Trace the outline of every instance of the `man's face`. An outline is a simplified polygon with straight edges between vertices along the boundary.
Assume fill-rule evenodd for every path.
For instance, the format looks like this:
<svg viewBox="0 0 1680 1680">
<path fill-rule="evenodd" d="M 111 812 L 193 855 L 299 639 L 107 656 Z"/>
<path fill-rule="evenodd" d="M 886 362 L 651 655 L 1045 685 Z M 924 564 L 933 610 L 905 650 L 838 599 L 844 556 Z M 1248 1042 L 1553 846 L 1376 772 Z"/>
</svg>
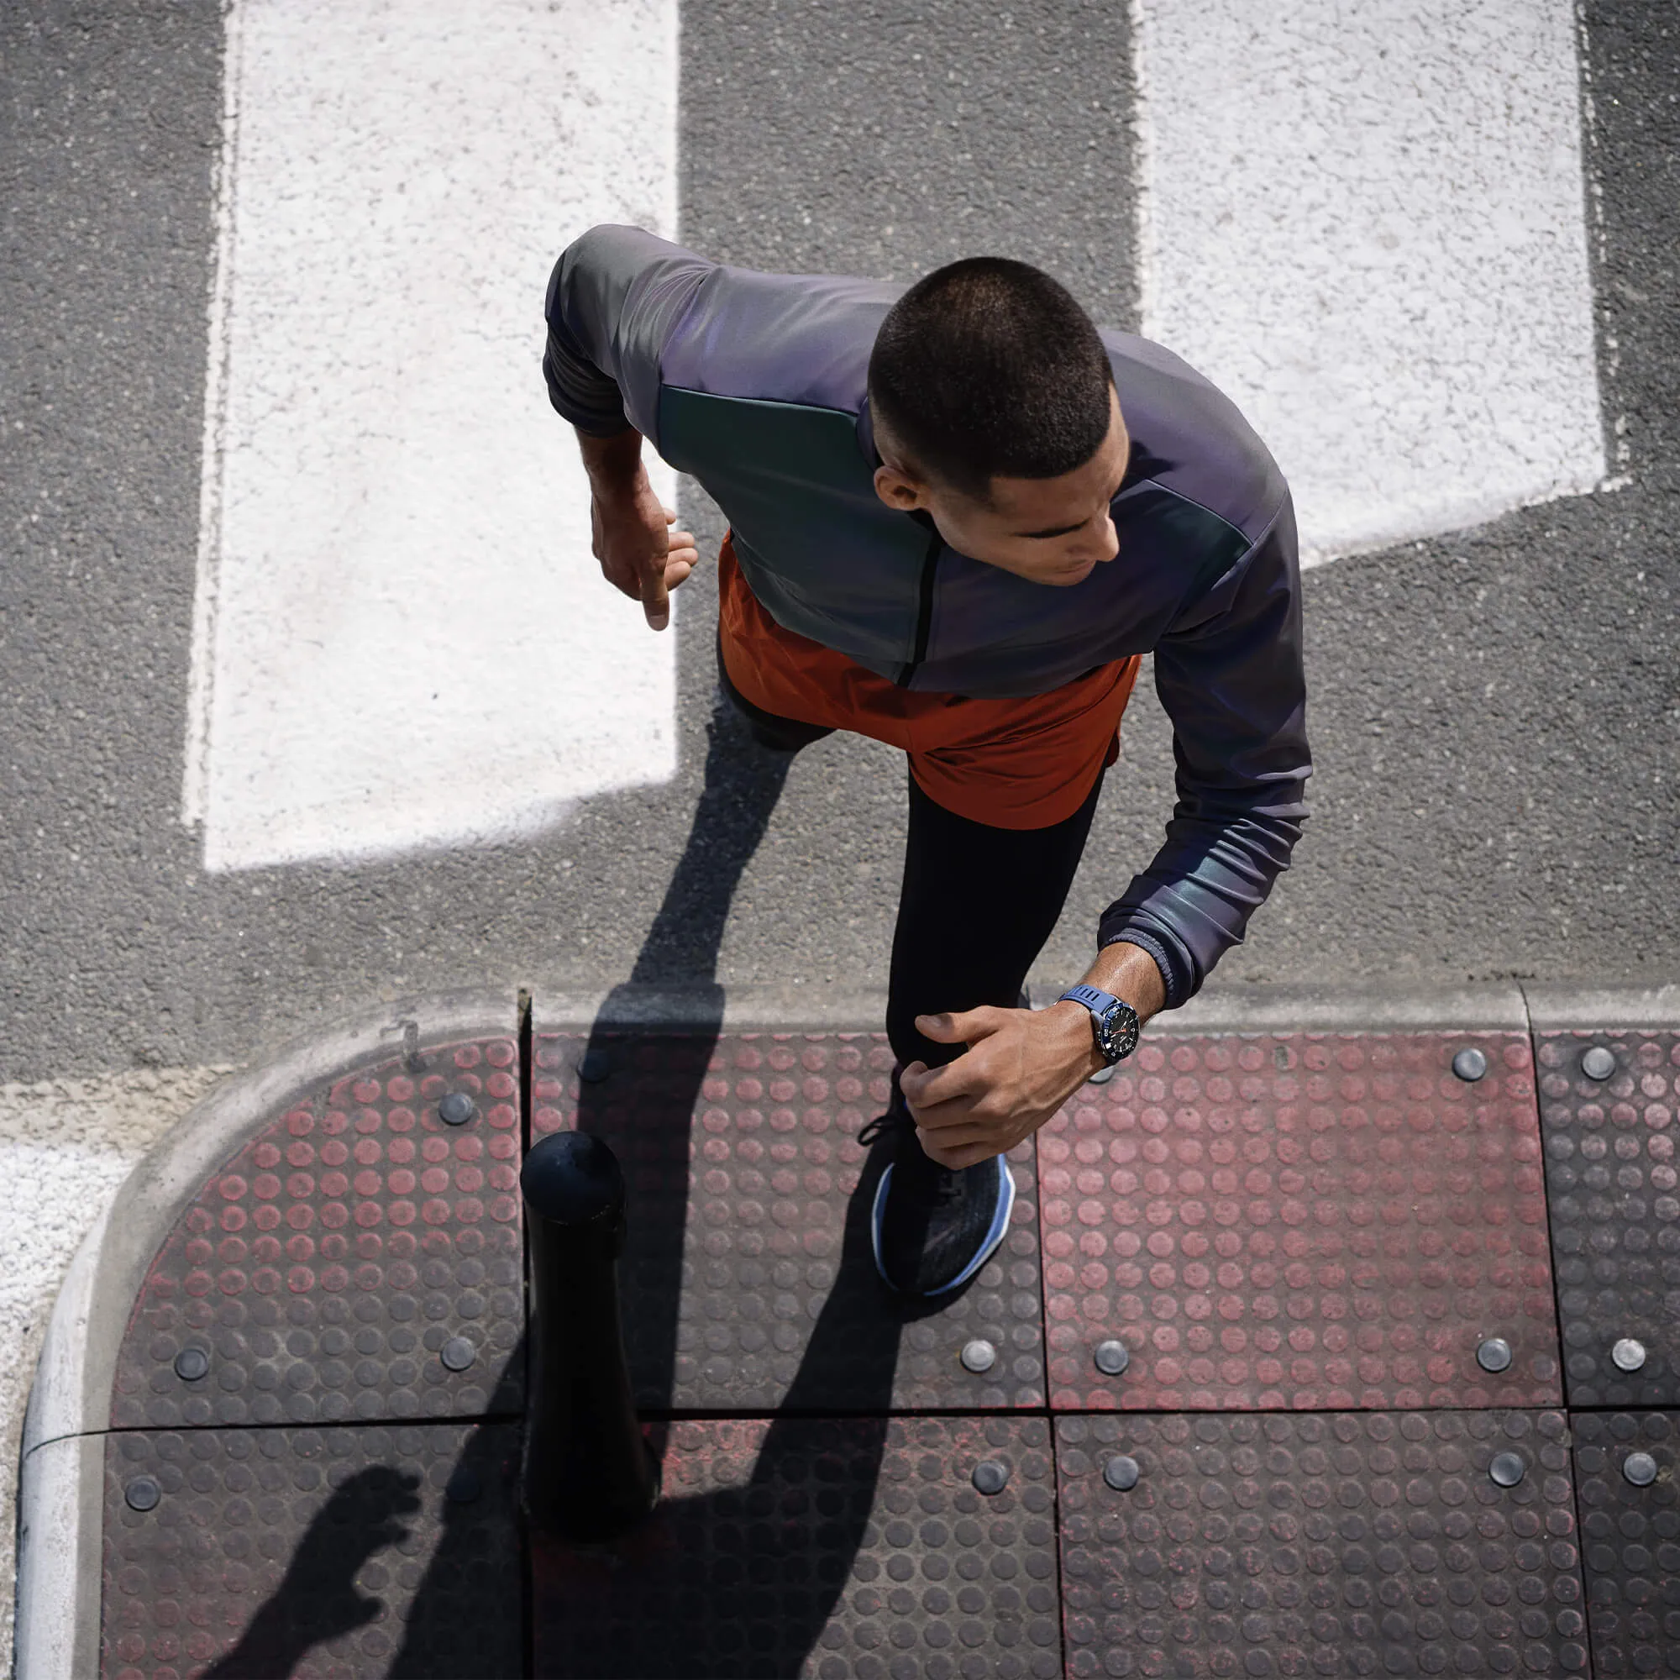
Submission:
<svg viewBox="0 0 1680 1680">
<path fill-rule="evenodd" d="M 1097 565 L 1114 559 L 1118 544 L 1108 505 L 1122 484 L 1131 443 L 1112 387 L 1109 432 L 1089 462 L 1068 474 L 1048 479 L 994 478 L 989 502 L 979 501 L 947 485 L 925 478 L 905 463 L 893 440 L 877 426 L 877 441 L 885 463 L 875 472 L 875 488 L 882 501 L 901 511 L 926 510 L 945 542 L 959 553 L 1041 584 L 1065 587 L 1083 582 Z"/>
</svg>

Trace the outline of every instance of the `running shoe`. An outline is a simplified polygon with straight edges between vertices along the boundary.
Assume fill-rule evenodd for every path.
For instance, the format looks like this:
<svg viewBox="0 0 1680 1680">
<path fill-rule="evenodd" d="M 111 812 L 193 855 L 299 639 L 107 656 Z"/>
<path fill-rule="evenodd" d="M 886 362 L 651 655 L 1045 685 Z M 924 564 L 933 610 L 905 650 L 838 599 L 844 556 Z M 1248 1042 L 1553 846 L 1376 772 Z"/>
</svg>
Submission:
<svg viewBox="0 0 1680 1680">
<path fill-rule="evenodd" d="M 934 1296 L 953 1291 L 969 1281 L 998 1247 L 1007 1231 L 1016 1191 L 1007 1161 L 1001 1154 L 965 1169 L 945 1169 L 926 1155 L 916 1136 L 914 1121 L 896 1089 L 888 1111 L 867 1125 L 859 1135 L 860 1144 L 880 1143 L 893 1154 L 879 1181 L 872 1208 L 871 1235 L 876 1268 L 887 1285 L 905 1295 Z"/>
</svg>

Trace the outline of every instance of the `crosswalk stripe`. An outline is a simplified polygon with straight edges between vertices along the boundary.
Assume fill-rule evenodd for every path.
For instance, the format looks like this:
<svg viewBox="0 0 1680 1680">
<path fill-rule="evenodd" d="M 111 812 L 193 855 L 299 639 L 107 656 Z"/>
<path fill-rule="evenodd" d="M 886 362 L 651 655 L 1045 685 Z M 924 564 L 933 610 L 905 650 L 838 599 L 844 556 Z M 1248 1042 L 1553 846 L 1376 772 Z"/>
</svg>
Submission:
<svg viewBox="0 0 1680 1680">
<path fill-rule="evenodd" d="M 1316 561 L 1481 522 L 1520 505 L 1593 488 L 1605 475 L 1583 201 L 1577 47 L 1571 0 L 1296 0 L 1258 9 L 1246 0 L 1133 0 L 1144 156 L 1142 221 L 1143 331 L 1184 355 L 1238 401 L 1278 458 L 1295 491 L 1306 557 Z"/>
<path fill-rule="evenodd" d="M 568 431 L 547 407 L 538 366 L 543 289 L 554 257 L 570 237 L 598 220 L 634 221 L 671 236 L 676 220 L 676 2 L 663 0 L 474 0 L 469 28 L 452 0 L 234 0 L 228 12 L 228 101 L 210 362 L 201 552 L 183 815 L 203 825 L 203 861 L 213 870 L 396 852 L 528 832 L 587 795 L 661 779 L 674 771 L 674 637 L 650 634 L 637 609 L 602 583 L 589 551 L 587 490 Z M 673 479 L 656 465 L 656 486 L 669 500 Z"/>
</svg>

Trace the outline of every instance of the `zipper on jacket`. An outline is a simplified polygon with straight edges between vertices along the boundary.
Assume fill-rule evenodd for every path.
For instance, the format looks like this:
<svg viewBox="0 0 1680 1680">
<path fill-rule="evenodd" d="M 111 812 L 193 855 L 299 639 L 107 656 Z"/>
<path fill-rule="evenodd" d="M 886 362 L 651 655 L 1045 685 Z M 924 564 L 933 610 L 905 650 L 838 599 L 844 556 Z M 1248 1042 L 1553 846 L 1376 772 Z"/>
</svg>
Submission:
<svg viewBox="0 0 1680 1680">
<path fill-rule="evenodd" d="M 936 572 L 943 541 L 935 530 L 925 555 L 921 571 L 917 628 L 912 657 L 901 669 L 896 680 L 898 686 L 907 687 L 916 671 L 925 660 L 931 629 Z"/>
</svg>

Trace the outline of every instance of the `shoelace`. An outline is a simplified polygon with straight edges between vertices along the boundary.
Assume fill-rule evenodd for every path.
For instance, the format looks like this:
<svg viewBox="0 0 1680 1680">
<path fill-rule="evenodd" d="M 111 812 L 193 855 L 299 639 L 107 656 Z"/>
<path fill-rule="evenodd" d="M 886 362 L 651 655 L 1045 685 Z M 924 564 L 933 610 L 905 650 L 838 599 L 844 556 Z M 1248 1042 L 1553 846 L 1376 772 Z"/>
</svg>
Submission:
<svg viewBox="0 0 1680 1680">
<path fill-rule="evenodd" d="M 930 1172 L 915 1175 L 925 1182 L 919 1186 L 923 1191 L 925 1200 L 937 1205 L 945 1205 L 959 1198 L 962 1192 L 961 1173 L 929 1162 Z M 901 1136 L 914 1130 L 914 1121 L 907 1111 L 895 1105 L 886 1112 L 867 1123 L 858 1133 L 858 1143 L 868 1146 L 882 1138 L 894 1135 Z"/>
<path fill-rule="evenodd" d="M 912 1127 L 913 1123 L 908 1113 L 895 1106 L 867 1123 L 859 1132 L 857 1140 L 860 1144 L 867 1146 L 888 1135 L 901 1132 Z"/>
</svg>

